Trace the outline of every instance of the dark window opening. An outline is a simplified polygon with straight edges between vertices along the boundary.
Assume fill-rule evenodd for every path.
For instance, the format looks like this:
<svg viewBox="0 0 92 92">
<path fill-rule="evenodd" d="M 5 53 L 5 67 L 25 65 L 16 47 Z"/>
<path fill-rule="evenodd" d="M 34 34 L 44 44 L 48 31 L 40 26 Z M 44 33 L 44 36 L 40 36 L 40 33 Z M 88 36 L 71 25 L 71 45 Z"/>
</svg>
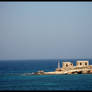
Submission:
<svg viewBox="0 0 92 92">
<path fill-rule="evenodd" d="M 68 67 L 68 64 L 66 64 L 66 67 Z"/>
<path fill-rule="evenodd" d="M 84 64 L 87 65 L 87 63 Z"/>
<path fill-rule="evenodd" d="M 79 64 L 82 65 L 82 63 Z"/>
</svg>

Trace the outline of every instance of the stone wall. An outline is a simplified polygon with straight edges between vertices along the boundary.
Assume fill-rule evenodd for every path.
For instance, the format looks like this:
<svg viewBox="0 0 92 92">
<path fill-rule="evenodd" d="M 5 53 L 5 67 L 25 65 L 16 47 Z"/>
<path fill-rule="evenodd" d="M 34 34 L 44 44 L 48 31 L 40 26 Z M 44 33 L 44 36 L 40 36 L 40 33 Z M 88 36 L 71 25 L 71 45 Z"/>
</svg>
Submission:
<svg viewBox="0 0 92 92">
<path fill-rule="evenodd" d="M 87 61 L 77 61 L 76 64 L 77 67 L 84 67 L 89 65 L 89 62 Z"/>
<path fill-rule="evenodd" d="M 72 69 L 73 68 L 73 64 L 70 62 L 63 62 L 62 64 L 62 68 L 66 70 L 68 69 Z"/>
</svg>

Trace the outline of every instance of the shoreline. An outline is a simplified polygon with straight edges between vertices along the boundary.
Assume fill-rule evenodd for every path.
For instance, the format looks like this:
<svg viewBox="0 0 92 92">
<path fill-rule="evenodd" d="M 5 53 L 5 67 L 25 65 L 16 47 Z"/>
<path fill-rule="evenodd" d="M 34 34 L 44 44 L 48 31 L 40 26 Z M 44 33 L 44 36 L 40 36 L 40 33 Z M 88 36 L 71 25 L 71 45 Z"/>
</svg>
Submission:
<svg viewBox="0 0 92 92">
<path fill-rule="evenodd" d="M 76 65 L 77 66 L 72 65 L 74 64 L 69 61 L 65 62 L 62 62 L 62 67 L 60 67 L 60 63 L 58 60 L 58 66 L 55 71 L 49 72 L 45 72 L 42 70 L 40 70 L 37 72 L 32 73 L 32 75 L 47 75 L 60 74 L 92 74 L 92 65 L 89 65 L 89 61 L 87 60 L 77 60 Z"/>
</svg>

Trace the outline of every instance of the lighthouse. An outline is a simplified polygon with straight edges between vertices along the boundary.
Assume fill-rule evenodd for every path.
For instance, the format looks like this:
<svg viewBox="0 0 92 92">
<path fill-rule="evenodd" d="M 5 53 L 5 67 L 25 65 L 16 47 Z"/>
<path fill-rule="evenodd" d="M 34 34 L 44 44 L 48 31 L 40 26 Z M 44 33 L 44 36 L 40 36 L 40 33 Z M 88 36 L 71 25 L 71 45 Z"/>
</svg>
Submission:
<svg viewBox="0 0 92 92">
<path fill-rule="evenodd" d="M 58 59 L 58 69 L 60 69 L 60 61 Z"/>
<path fill-rule="evenodd" d="M 60 61 L 58 59 L 57 69 L 56 67 L 56 72 L 60 72 L 61 70 L 60 65 Z"/>
</svg>

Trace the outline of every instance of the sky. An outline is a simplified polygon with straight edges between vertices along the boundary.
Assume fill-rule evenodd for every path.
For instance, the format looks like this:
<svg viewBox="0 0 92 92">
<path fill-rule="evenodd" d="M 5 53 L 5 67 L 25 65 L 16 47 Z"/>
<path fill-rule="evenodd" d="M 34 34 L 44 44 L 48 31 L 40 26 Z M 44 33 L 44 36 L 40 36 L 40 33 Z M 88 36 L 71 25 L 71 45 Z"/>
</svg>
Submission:
<svg viewBox="0 0 92 92">
<path fill-rule="evenodd" d="M 61 58 L 65 57 L 69 58 L 74 57 L 92 57 L 92 2 L 0 2 L 0 60 L 7 60 L 14 59 L 12 60 L 21 59 L 51 59 L 62 56 L 61 57 Z"/>
</svg>

